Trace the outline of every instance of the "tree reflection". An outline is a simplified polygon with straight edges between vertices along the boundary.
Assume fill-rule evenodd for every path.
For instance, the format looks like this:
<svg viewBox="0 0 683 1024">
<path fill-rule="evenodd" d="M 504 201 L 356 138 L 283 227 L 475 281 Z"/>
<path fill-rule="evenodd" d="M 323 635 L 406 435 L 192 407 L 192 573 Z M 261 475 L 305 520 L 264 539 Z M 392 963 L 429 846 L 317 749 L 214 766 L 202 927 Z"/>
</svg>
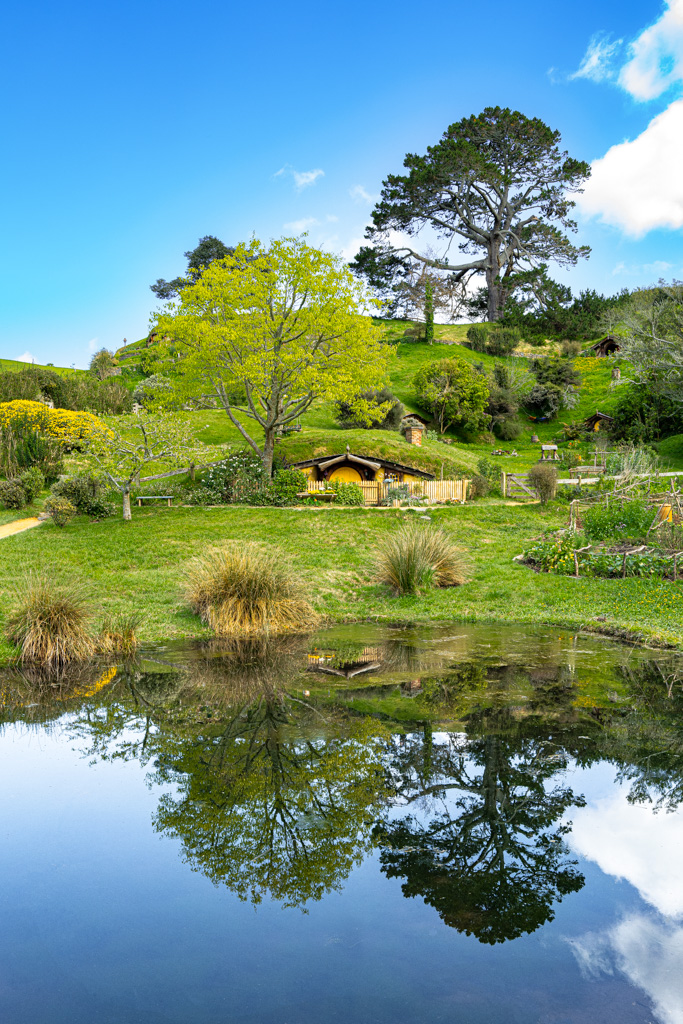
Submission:
<svg viewBox="0 0 683 1024">
<path fill-rule="evenodd" d="M 393 773 L 398 797 L 409 807 L 414 804 L 422 812 L 380 825 L 375 834 L 382 844 L 381 865 L 387 876 L 404 878 L 402 889 L 405 896 L 419 896 L 436 909 L 446 924 L 492 945 L 533 931 L 554 917 L 554 904 L 582 887 L 585 881 L 569 858 L 564 839 L 571 825 L 558 822 L 571 806 L 583 806 L 584 800 L 565 786 L 548 784 L 567 766 L 565 758 L 555 745 L 532 738 L 517 739 L 491 733 L 471 739 L 451 734 L 441 742 L 423 744 L 426 756 L 420 757 L 414 740 L 406 750 L 399 745 Z"/>
</svg>

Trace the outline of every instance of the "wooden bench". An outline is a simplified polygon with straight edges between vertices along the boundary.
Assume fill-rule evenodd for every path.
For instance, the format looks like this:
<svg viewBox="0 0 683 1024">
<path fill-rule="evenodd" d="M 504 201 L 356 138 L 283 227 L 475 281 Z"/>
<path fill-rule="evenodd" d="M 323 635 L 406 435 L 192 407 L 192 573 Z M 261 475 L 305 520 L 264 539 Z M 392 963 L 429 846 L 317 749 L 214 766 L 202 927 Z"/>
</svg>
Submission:
<svg viewBox="0 0 683 1024">
<path fill-rule="evenodd" d="M 171 507 L 172 503 L 173 496 L 169 495 L 151 495 L 147 496 L 137 496 L 137 502 L 138 506 L 141 506 L 143 501 L 150 500 L 155 500 L 166 501 L 169 507 Z"/>
</svg>

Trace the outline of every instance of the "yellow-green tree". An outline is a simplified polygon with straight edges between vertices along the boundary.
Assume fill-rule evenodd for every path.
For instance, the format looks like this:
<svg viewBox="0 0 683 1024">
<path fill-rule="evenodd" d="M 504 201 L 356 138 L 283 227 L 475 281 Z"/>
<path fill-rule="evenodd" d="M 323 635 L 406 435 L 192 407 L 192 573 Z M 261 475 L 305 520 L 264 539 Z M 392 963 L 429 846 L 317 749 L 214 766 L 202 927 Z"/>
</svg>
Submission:
<svg viewBox="0 0 683 1024">
<path fill-rule="evenodd" d="M 275 438 L 279 430 L 302 415 L 317 400 L 350 400 L 383 382 L 388 349 L 380 342 L 380 333 L 365 313 L 372 300 L 339 257 L 308 246 L 303 239 L 287 238 L 271 242 L 268 248 L 257 240 L 238 246 L 231 255 L 210 264 L 196 283 L 183 288 L 177 300 L 158 317 L 157 330 L 171 339 L 182 356 L 179 366 L 187 393 L 206 393 L 208 387 L 250 446 L 262 457 L 265 475 L 271 476 Z M 263 432 L 263 442 L 257 432 L 245 426 L 245 419 L 257 423 Z"/>
</svg>

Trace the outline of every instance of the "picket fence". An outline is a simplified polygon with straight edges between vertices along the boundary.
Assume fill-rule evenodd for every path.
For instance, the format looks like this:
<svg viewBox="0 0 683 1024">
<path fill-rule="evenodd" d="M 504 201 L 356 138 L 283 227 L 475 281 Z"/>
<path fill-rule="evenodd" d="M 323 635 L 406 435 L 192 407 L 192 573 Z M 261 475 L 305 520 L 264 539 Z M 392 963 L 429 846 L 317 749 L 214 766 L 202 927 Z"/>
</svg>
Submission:
<svg viewBox="0 0 683 1024">
<path fill-rule="evenodd" d="M 470 481 L 465 479 L 457 480 L 431 480 L 408 482 L 398 485 L 394 482 L 362 482 L 358 484 L 363 492 L 365 505 L 379 505 L 387 496 L 390 489 L 399 486 L 408 490 L 412 496 L 428 498 L 430 502 L 440 503 L 449 500 L 464 503 L 466 500 Z M 313 481 L 309 480 L 307 485 L 308 493 L 324 492 L 328 486 L 325 481 Z"/>
</svg>

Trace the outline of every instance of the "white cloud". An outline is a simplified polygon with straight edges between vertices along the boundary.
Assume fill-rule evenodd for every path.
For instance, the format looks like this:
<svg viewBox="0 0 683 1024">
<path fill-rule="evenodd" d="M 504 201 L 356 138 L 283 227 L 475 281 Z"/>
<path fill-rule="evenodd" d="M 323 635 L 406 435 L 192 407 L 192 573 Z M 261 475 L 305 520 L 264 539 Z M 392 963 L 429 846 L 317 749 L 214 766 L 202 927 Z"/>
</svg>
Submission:
<svg viewBox="0 0 683 1024">
<path fill-rule="evenodd" d="M 368 245 L 368 241 L 362 236 L 358 236 L 350 239 L 341 249 L 341 254 L 344 260 L 348 262 L 354 259 L 361 247 Z"/>
<path fill-rule="evenodd" d="M 636 238 L 655 228 L 680 229 L 683 225 L 683 176 L 680 171 L 683 164 L 683 100 L 676 100 L 665 110 L 652 120 L 645 130 L 634 139 L 612 146 L 605 155 L 592 164 L 592 176 L 586 185 L 584 193 L 578 197 L 578 206 L 586 216 L 598 216 L 604 222 L 618 227 Z"/>
<path fill-rule="evenodd" d="M 99 337 L 95 337 L 90 340 L 88 344 L 88 348 L 90 352 L 95 352 L 99 341 Z"/>
<path fill-rule="evenodd" d="M 311 227 L 318 225 L 320 223 L 316 217 L 306 217 L 294 221 L 288 222 L 283 225 L 284 229 L 292 231 L 298 234 L 305 232 Z"/>
<path fill-rule="evenodd" d="M 354 200 L 374 204 L 379 197 L 371 195 L 362 185 L 355 185 L 349 190 L 349 194 Z"/>
<path fill-rule="evenodd" d="M 31 363 L 35 362 L 35 358 L 31 352 L 27 351 L 21 355 L 17 357 L 17 361 L 23 361 L 21 362 Z"/>
<path fill-rule="evenodd" d="M 683 961 L 683 928 L 642 914 L 633 914 L 601 933 L 590 933 L 568 941 L 582 974 L 589 979 L 594 980 L 605 974 L 610 975 L 620 972 L 634 985 L 641 989 L 652 1001 L 654 1015 L 661 1024 L 683 1024 L 683 973 L 680 968 Z"/>
<path fill-rule="evenodd" d="M 614 59 L 624 40 L 611 40 L 610 36 L 601 32 L 591 37 L 584 57 L 577 71 L 570 75 L 569 79 L 585 78 L 597 83 L 614 78 L 616 73 L 613 66 Z"/>
<path fill-rule="evenodd" d="M 643 101 L 653 99 L 661 95 L 675 83 L 683 81 L 683 0 L 668 0 L 664 13 L 654 24 L 643 31 L 629 47 L 630 58 L 621 69 L 619 84 L 636 99 Z"/>
<path fill-rule="evenodd" d="M 679 869 L 680 851 L 683 847 L 683 807 L 671 813 L 654 813 L 650 804 L 629 804 L 624 790 L 615 790 L 611 795 L 575 812 L 570 843 L 573 850 L 597 864 L 603 872 L 619 879 L 624 879 L 637 889 L 642 899 L 667 917 L 676 919 L 683 918 L 683 874 Z"/>
<path fill-rule="evenodd" d="M 297 190 L 301 190 L 314 184 L 318 178 L 324 176 L 324 170 L 317 168 L 309 171 L 299 172 L 290 165 L 286 163 L 279 171 L 275 173 L 274 177 L 285 176 L 291 175 L 295 183 Z"/>
</svg>

